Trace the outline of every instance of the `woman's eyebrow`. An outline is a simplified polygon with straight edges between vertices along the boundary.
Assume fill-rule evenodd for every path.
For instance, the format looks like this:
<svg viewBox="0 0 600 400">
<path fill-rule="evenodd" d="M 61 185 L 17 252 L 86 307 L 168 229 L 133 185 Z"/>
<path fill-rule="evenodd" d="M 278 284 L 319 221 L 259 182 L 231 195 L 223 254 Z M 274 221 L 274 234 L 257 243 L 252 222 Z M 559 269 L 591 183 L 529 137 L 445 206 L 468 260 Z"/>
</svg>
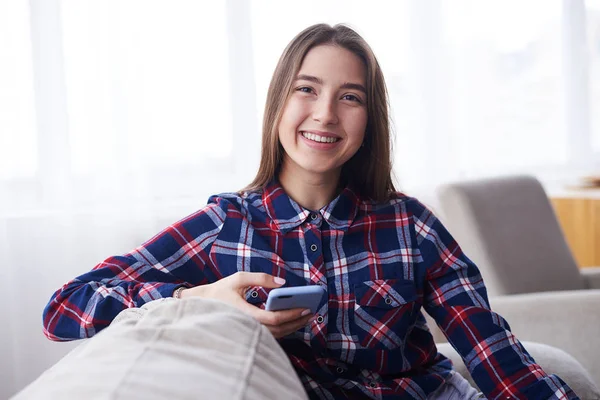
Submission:
<svg viewBox="0 0 600 400">
<path fill-rule="evenodd" d="M 299 74 L 296 79 L 299 80 L 304 80 L 316 83 L 322 85 L 323 83 L 323 81 L 319 78 L 314 76 L 302 74 Z"/>
<path fill-rule="evenodd" d="M 363 85 L 355 83 L 346 82 L 339 88 L 348 89 L 352 89 L 361 91 L 366 94 L 367 93 L 366 89 Z M 303 74 L 299 74 L 296 79 L 297 80 L 303 80 L 313 82 L 320 85 L 323 85 L 323 81 L 319 78 L 314 76 Z"/>
<path fill-rule="evenodd" d="M 367 92 L 364 86 L 360 84 L 355 83 L 351 83 L 347 82 L 342 85 L 341 88 L 348 89 L 352 89 L 356 90 L 361 91 L 366 94 Z"/>
</svg>

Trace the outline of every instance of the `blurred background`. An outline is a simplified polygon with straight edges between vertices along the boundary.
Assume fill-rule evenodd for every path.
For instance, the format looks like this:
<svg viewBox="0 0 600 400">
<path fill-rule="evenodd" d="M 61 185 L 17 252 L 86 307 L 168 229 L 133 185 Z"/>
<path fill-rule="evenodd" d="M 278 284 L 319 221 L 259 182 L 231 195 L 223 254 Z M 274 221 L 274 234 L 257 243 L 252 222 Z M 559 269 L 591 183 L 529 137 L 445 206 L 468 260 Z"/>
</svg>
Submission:
<svg viewBox="0 0 600 400">
<path fill-rule="evenodd" d="M 322 1 L 228 0 L 207 2 L 191 0 L 0 0 L 0 289 L 3 299 L 0 309 L 0 398 L 5 398 L 24 387 L 78 343 L 55 344 L 42 335 L 41 312 L 52 293 L 66 281 L 85 272 L 110 255 L 127 252 L 173 222 L 202 207 L 212 193 L 239 190 L 253 178 L 259 164 L 262 111 L 270 78 L 284 46 L 301 30 L 314 23 L 346 23 L 356 29 L 373 47 L 388 83 L 395 135 L 394 170 L 400 190 L 427 199 L 437 185 L 445 182 L 514 173 L 530 173 L 539 178 L 550 192 L 600 172 L 600 0 L 502 0 Z"/>
</svg>

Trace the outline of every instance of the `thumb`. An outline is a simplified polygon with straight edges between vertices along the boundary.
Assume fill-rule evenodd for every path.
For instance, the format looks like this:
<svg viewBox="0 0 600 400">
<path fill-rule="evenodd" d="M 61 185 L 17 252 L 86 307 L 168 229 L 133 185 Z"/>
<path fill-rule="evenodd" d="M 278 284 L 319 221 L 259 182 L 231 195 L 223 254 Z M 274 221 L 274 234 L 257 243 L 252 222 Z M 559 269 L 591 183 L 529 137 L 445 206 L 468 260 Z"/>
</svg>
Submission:
<svg viewBox="0 0 600 400">
<path fill-rule="evenodd" d="M 232 283 L 235 289 L 239 289 L 246 288 L 250 286 L 259 286 L 269 288 L 275 288 L 279 287 L 285 283 L 285 279 L 264 273 L 250 272 L 238 272 L 231 276 Z"/>
</svg>

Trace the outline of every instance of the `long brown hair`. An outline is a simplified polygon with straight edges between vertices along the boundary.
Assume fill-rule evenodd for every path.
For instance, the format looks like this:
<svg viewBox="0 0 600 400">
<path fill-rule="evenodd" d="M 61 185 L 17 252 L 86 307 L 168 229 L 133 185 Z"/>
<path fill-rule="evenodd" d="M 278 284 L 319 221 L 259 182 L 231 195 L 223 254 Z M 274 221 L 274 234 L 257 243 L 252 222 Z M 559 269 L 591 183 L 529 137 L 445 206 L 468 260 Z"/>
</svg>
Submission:
<svg viewBox="0 0 600 400">
<path fill-rule="evenodd" d="M 332 26 L 325 24 L 317 24 L 309 27 L 300 33 L 288 44 L 280 58 L 273 75 L 268 91 L 263 119 L 261 160 L 259 169 L 255 178 L 243 191 L 260 190 L 275 178 L 279 172 L 285 151 L 279 142 L 278 127 L 284 108 L 292 90 L 292 85 L 304 59 L 309 50 L 319 45 L 332 44 L 346 49 L 357 55 L 365 63 L 367 75 L 367 106 L 368 118 L 365 135 L 364 144 L 351 159 L 343 165 L 341 175 L 341 183 L 353 189 L 359 196 L 377 201 L 387 201 L 395 190 L 392 180 L 391 141 L 388 106 L 388 96 L 382 71 L 371 48 L 361 36 L 348 26 L 341 24 Z"/>
</svg>

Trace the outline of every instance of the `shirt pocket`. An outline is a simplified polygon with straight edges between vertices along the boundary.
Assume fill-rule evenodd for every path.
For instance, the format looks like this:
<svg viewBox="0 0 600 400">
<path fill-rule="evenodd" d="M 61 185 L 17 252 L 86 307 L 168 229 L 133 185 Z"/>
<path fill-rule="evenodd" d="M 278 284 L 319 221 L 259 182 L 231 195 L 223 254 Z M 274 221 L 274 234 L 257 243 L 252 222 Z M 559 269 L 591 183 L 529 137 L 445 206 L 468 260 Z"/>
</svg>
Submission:
<svg viewBox="0 0 600 400">
<path fill-rule="evenodd" d="M 269 293 L 271 289 L 266 289 L 262 287 L 258 286 L 253 286 L 248 289 L 245 294 L 246 301 L 264 310 L 266 306 L 266 301 Z"/>
<path fill-rule="evenodd" d="M 413 282 L 400 279 L 382 279 L 362 282 L 354 285 L 355 302 L 354 307 L 354 330 L 363 348 L 376 349 L 393 349 L 401 347 L 410 329 L 414 323 L 414 318 L 417 295 Z"/>
</svg>

